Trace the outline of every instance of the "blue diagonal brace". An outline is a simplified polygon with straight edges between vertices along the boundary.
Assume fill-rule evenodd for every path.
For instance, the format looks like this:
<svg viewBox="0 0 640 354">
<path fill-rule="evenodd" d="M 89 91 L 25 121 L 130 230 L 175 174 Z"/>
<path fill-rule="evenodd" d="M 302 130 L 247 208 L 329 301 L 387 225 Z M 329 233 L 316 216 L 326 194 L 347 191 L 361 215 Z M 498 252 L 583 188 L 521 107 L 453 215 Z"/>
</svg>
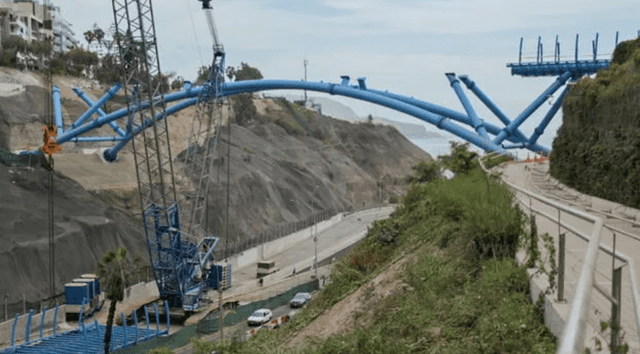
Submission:
<svg viewBox="0 0 640 354">
<path fill-rule="evenodd" d="M 80 126 L 87 120 L 100 108 L 109 100 L 120 90 L 121 86 L 120 84 L 116 84 L 104 95 L 88 110 L 75 122 L 72 124 L 71 129 L 76 128 Z"/>
<path fill-rule="evenodd" d="M 569 90 L 569 86 L 566 86 L 554 103 L 544 118 L 541 122 L 538 127 L 535 128 L 534 132 L 529 140 L 527 144 L 529 146 L 534 145 L 540 136 L 541 136 L 548 125 L 557 112 L 561 107 L 564 99 Z"/>
<path fill-rule="evenodd" d="M 454 90 L 459 99 L 472 122 L 472 126 L 481 137 L 489 141 L 489 137 L 488 136 L 485 128 L 484 123 L 478 116 L 463 90 L 462 89 L 459 81 L 454 73 L 447 73 L 445 74 L 450 82 L 451 86 Z"/>
<path fill-rule="evenodd" d="M 73 90 L 89 107 L 93 107 L 96 103 L 88 97 L 88 95 L 76 86 Z M 114 120 L 108 123 L 117 134 L 123 137 L 126 134 Z M 96 111 L 100 117 L 105 117 L 107 115 L 102 108 L 98 108 Z"/>
<path fill-rule="evenodd" d="M 54 119 L 58 130 L 58 134 L 63 134 L 64 132 L 61 104 L 61 100 L 59 88 L 55 84 L 52 87 L 52 97 L 54 112 Z"/>
<path fill-rule="evenodd" d="M 512 135 L 515 130 L 538 108 L 554 93 L 571 78 L 571 72 L 567 71 L 555 80 L 553 84 L 546 90 L 535 100 L 512 122 L 500 132 L 494 141 L 495 144 L 501 144 L 505 140 L 508 135 Z"/>
<path fill-rule="evenodd" d="M 470 79 L 467 75 L 462 75 L 458 77 L 466 86 L 470 90 L 477 96 L 480 101 L 484 103 L 505 126 L 507 126 L 512 122 L 489 97 L 478 87 L 474 81 Z M 516 129 L 514 132 L 515 137 L 524 141 L 528 140 L 520 130 Z"/>
</svg>

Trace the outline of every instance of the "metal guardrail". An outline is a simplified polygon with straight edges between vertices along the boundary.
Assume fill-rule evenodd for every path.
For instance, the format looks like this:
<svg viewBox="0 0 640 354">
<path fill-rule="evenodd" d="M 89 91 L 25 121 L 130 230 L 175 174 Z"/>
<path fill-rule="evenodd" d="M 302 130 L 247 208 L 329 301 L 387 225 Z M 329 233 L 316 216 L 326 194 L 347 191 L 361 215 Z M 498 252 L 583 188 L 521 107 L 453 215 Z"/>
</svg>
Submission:
<svg viewBox="0 0 640 354">
<path fill-rule="evenodd" d="M 509 187 L 529 197 L 530 200 L 535 199 L 558 210 L 587 221 L 593 222 L 592 232 L 590 237 L 584 233 L 561 221 L 539 210 L 535 212 L 547 218 L 575 234 L 588 242 L 588 249 L 583 261 L 583 265 L 576 288 L 569 315 L 564 328 L 557 353 L 582 353 L 584 342 L 584 329 L 586 324 L 587 310 L 590 302 L 591 292 L 594 287 L 594 274 L 599 249 L 628 264 L 629 268 L 633 303 L 637 330 L 640 338 L 640 299 L 636 274 L 635 261 L 631 258 L 619 252 L 615 252 L 605 245 L 599 244 L 603 227 L 622 234 L 631 235 L 621 230 L 604 224 L 602 219 L 566 206 L 536 194 L 503 180 Z M 490 173 L 479 158 L 480 165 L 485 172 Z M 529 207 L 533 213 L 530 201 Z M 559 252 L 564 253 L 564 249 Z M 606 297 L 611 301 L 611 297 Z"/>
</svg>

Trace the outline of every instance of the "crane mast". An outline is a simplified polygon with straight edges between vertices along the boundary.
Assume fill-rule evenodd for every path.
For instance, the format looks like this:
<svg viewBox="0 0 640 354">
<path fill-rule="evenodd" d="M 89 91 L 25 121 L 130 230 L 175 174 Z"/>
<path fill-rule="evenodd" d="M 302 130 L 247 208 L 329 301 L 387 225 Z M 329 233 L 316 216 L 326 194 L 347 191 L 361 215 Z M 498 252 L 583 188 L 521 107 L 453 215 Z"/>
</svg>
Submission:
<svg viewBox="0 0 640 354">
<path fill-rule="evenodd" d="M 161 297 L 169 301 L 170 307 L 181 307 L 186 311 L 192 311 L 198 308 L 201 294 L 205 288 L 217 288 L 225 273 L 230 283 L 230 267 L 217 266 L 209 268 L 215 247 L 218 241 L 218 237 L 204 237 L 200 240 L 187 239 L 183 238 L 169 138 L 166 116 L 166 104 L 161 84 L 162 80 L 151 0 L 112 0 L 117 43 L 124 91 L 127 101 L 127 133 L 141 130 L 132 141 L 144 226 L 151 263 Z"/>
<path fill-rule="evenodd" d="M 212 37 L 214 57 L 205 83 L 199 96 L 188 142 L 188 149 L 182 161 L 185 170 L 193 169 L 196 178 L 195 187 L 191 210 L 186 229 L 190 235 L 197 235 L 206 234 L 206 209 L 212 168 L 223 118 L 223 111 L 225 107 L 225 100 L 222 95 L 222 86 L 224 82 L 225 62 L 225 54 L 223 45 L 219 39 L 213 18 L 210 0 L 199 0 L 203 2 L 203 7 Z"/>
</svg>

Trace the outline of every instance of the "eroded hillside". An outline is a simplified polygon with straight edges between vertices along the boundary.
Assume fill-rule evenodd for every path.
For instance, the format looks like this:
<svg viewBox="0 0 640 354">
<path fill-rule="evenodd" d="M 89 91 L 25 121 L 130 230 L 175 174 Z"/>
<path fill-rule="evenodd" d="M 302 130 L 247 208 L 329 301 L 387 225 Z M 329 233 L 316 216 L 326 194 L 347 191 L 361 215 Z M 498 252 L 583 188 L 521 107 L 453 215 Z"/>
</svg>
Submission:
<svg viewBox="0 0 640 354">
<path fill-rule="evenodd" d="M 255 120 L 221 131 L 210 190 L 208 215 L 209 233 L 226 236 L 227 189 L 229 193 L 230 246 L 242 245 L 266 228 L 303 219 L 320 211 L 334 212 L 372 206 L 403 194 L 406 187 L 404 179 L 419 160 L 431 160 L 426 153 L 413 145 L 392 127 L 383 125 L 353 124 L 327 117 L 287 102 L 253 97 L 258 115 Z M 105 250 L 121 246 L 129 247 L 130 253 L 146 256 L 145 245 L 136 192 L 136 178 L 130 152 L 126 148 L 116 163 L 111 164 L 101 161 L 99 148 L 110 144 L 66 143 L 63 152 L 55 156 L 56 183 L 55 204 L 57 279 L 60 292 L 63 284 L 80 274 L 91 272 L 96 261 Z M 34 164 L 33 168 L 1 165 L 0 192 L 3 214 L 2 243 L 10 246 L 2 257 L 6 271 L 0 273 L 0 288 L 12 288 L 9 301 L 17 303 L 25 292 L 28 301 L 36 301 L 47 293 L 47 261 L 48 249 L 46 221 L 47 196 L 43 169 Z M 45 95 L 37 75 L 2 69 L 0 77 L 0 148 L 11 151 L 37 148 L 42 138 Z M 86 109 L 86 105 L 70 90 L 77 85 L 97 100 L 107 88 L 85 80 L 55 76 L 54 81 L 61 89 L 64 121 L 67 127 Z M 185 147 L 193 113 L 192 107 L 169 119 L 171 140 L 178 178 L 185 173 L 178 159 Z M 186 184 L 179 184 L 181 202 L 188 202 Z M 112 133 L 107 126 L 94 135 Z M 111 103 L 104 108 L 108 112 L 119 107 Z M 230 164 L 228 189 L 226 165 Z"/>
</svg>

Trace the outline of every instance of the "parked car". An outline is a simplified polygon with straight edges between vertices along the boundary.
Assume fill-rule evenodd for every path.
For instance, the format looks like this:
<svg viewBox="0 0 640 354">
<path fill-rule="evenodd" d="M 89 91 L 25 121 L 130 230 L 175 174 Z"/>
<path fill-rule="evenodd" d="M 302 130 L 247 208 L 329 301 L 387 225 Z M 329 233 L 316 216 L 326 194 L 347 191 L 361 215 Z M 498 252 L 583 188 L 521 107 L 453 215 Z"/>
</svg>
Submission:
<svg viewBox="0 0 640 354">
<path fill-rule="evenodd" d="M 294 308 L 301 307 L 305 305 L 311 298 L 311 294 L 306 292 L 300 292 L 295 295 L 290 302 L 290 306 Z"/>
<path fill-rule="evenodd" d="M 258 309 L 249 317 L 247 321 L 250 326 L 254 325 L 258 326 L 268 322 L 272 319 L 272 314 L 271 310 L 267 309 Z"/>
</svg>

